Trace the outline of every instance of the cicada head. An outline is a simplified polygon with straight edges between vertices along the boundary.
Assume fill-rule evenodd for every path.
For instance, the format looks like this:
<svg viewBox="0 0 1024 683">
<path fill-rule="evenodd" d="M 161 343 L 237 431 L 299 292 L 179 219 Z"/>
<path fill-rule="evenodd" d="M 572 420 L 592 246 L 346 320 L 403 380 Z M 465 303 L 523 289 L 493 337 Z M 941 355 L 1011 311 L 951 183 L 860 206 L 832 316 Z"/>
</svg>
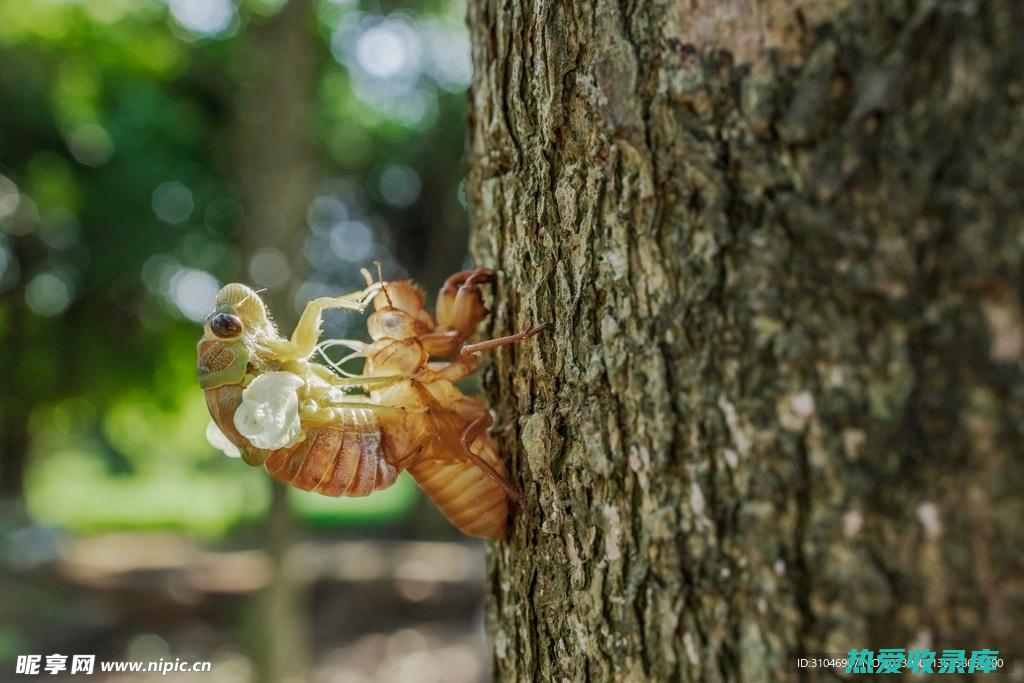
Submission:
<svg viewBox="0 0 1024 683">
<path fill-rule="evenodd" d="M 255 346 L 263 339 L 277 336 L 277 330 L 263 301 L 255 291 L 243 284 L 232 283 L 223 287 L 218 294 L 213 311 L 208 318 L 204 331 L 209 332 L 222 339 L 242 337 Z"/>
<path fill-rule="evenodd" d="M 424 291 L 409 279 L 402 281 L 391 281 L 382 283 L 381 291 L 376 295 L 373 302 L 375 310 L 382 310 L 388 308 L 395 308 L 409 314 L 413 317 L 418 317 L 423 310 L 426 298 Z"/>
<path fill-rule="evenodd" d="M 216 299 L 213 310 L 204 323 L 204 333 L 198 345 L 198 371 L 200 383 L 203 388 L 242 383 L 251 360 L 258 360 L 257 352 L 261 340 L 276 336 L 276 330 L 263 302 L 255 291 L 245 285 L 233 283 L 222 288 Z"/>
<path fill-rule="evenodd" d="M 381 290 L 374 299 L 375 312 L 370 316 L 367 322 L 369 332 L 373 340 L 390 339 L 412 339 L 430 331 L 434 325 L 432 318 L 424 308 L 425 296 L 422 290 L 410 280 L 383 283 Z"/>
</svg>

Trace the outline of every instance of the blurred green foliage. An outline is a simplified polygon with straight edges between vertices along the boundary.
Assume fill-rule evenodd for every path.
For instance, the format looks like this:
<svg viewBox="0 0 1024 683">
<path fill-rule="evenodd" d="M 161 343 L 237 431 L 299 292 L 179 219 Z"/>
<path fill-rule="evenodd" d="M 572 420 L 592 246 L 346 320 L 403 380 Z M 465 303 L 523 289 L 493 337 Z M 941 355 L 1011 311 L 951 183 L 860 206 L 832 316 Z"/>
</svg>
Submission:
<svg viewBox="0 0 1024 683">
<path fill-rule="evenodd" d="M 36 0 L 0 3 L 0 372 L 7 385 L 0 396 L 3 493 L 24 499 L 33 519 L 71 529 L 173 527 L 213 536 L 262 515 L 268 503 L 267 475 L 217 454 L 204 440 L 207 413 L 194 373 L 194 345 L 212 294 L 224 282 L 249 279 L 253 265 L 246 260 L 246 201 L 239 188 L 238 145 L 236 130 L 240 117 L 259 116 L 260 103 L 242 98 L 254 54 L 253 28 L 274 20 L 283 3 L 221 0 Z M 323 290 L 343 291 L 359 281 L 357 268 L 379 258 L 392 278 L 409 273 L 432 285 L 464 259 L 465 221 L 459 195 L 463 103 L 470 63 L 459 2 L 431 2 L 400 11 L 383 3 L 321 1 L 310 7 L 308 39 L 317 46 L 308 129 L 318 186 L 288 282 L 297 306 Z M 295 493 L 296 507 L 306 520 L 320 524 L 380 522 L 405 514 L 418 494 L 404 478 L 395 488 L 360 500 L 335 500 Z"/>
</svg>

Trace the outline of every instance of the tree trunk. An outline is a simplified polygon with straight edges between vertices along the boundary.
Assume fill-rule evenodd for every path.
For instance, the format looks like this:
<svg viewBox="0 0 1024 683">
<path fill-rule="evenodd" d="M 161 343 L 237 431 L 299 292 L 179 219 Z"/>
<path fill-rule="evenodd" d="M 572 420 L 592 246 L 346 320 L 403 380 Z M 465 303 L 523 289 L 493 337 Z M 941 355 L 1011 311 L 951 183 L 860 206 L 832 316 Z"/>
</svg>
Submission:
<svg viewBox="0 0 1024 683">
<path fill-rule="evenodd" d="M 238 181 L 245 206 L 244 240 L 240 247 L 246 268 L 242 280 L 269 290 L 262 294 L 283 334 L 289 335 L 296 320 L 293 292 L 303 280 L 302 249 L 306 208 L 314 195 L 314 162 L 310 134 L 311 104 L 316 73 L 316 53 L 310 0 L 291 0 L 274 16 L 250 29 L 250 41 L 241 72 L 255 75 L 250 82 L 241 82 L 236 134 L 236 161 Z M 306 605 L 310 598 L 298 574 L 293 554 L 296 525 L 285 485 L 268 479 L 272 497 L 263 529 L 264 545 L 272 571 L 267 587 L 258 596 L 255 657 L 258 663 L 257 680 L 272 683 L 307 680 L 310 666 L 310 633 Z"/>
<path fill-rule="evenodd" d="M 501 274 L 493 302 L 495 335 L 550 320 L 553 329 L 532 342 L 499 351 L 485 382 L 498 416 L 497 437 L 528 500 L 506 543 L 492 546 L 489 621 L 497 680 L 775 680 L 794 670 L 790 655 L 915 646 L 1024 652 L 1024 524 L 1022 264 L 1024 260 L 1024 40 L 1024 8 L 1018 0 L 947 2 L 885 0 L 616 2 L 478 0 L 469 4 L 474 63 L 469 136 L 469 193 L 475 258 Z"/>
<path fill-rule="evenodd" d="M 0 400 L 0 514 L 20 521 L 25 514 L 24 495 L 30 448 L 29 419 L 30 407 L 35 397 L 21 392 L 8 391 Z M 25 356 L 25 352 L 32 342 L 28 330 L 28 313 L 22 305 L 6 307 L 6 328 L 3 333 L 4 338 L 3 351 L 0 355 L 0 376 L 7 378 L 11 387 L 23 388 L 25 381 L 18 378 L 19 363 Z M 12 240 L 13 258 L 15 263 L 23 263 L 24 255 L 18 253 L 18 240 Z"/>
</svg>

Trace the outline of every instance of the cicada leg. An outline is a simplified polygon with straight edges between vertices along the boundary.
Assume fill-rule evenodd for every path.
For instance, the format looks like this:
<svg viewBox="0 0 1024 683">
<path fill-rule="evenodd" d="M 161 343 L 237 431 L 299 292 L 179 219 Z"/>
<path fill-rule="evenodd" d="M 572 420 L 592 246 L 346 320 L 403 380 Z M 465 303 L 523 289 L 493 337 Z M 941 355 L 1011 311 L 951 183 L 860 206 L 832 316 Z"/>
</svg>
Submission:
<svg viewBox="0 0 1024 683">
<path fill-rule="evenodd" d="M 463 431 L 460 437 L 461 450 L 467 459 L 482 470 L 518 504 L 522 505 L 523 496 L 515 486 L 493 468 L 488 462 L 472 451 L 471 446 L 474 441 L 491 426 L 493 421 L 489 413 L 485 413 L 471 422 Z"/>
<path fill-rule="evenodd" d="M 300 418 L 304 427 L 320 427 L 335 422 L 339 411 L 352 409 L 359 410 L 368 410 L 375 413 L 386 414 L 401 414 L 426 412 L 426 408 L 411 408 L 400 406 L 393 406 L 376 403 L 356 401 L 333 401 L 327 404 L 320 404 L 313 400 L 302 403 L 299 409 Z"/>
<path fill-rule="evenodd" d="M 460 355 L 477 354 L 484 351 L 520 342 L 535 336 L 549 327 L 549 323 L 544 323 L 515 334 L 492 339 L 473 344 L 464 345 L 460 350 Z"/>
<path fill-rule="evenodd" d="M 290 340 L 272 340 L 267 343 L 279 362 L 285 362 L 307 358 L 314 352 L 320 335 L 323 311 L 338 308 L 362 312 L 368 307 L 380 288 L 380 284 L 374 283 L 360 291 L 336 297 L 320 297 L 309 302 L 303 312 Z"/>
<path fill-rule="evenodd" d="M 431 356 L 446 356 L 453 352 L 462 341 L 470 337 L 487 314 L 479 288 L 480 284 L 494 281 L 494 272 L 486 268 L 478 268 L 457 273 L 447 279 L 438 294 L 435 308 L 438 331 L 419 338 Z"/>
<path fill-rule="evenodd" d="M 428 408 L 411 408 L 403 406 L 394 406 L 376 403 L 353 401 L 344 401 L 342 402 L 332 402 L 329 407 L 336 408 L 367 409 L 374 412 L 385 413 L 415 413 L 426 412 Z"/>
<path fill-rule="evenodd" d="M 464 333 L 455 329 L 442 329 L 444 330 L 430 332 L 419 336 L 418 341 L 431 357 L 442 357 L 450 355 L 458 346 L 470 333 Z"/>
<path fill-rule="evenodd" d="M 460 350 L 458 358 L 452 361 L 431 362 L 427 365 L 436 378 L 446 380 L 454 383 L 470 375 L 478 369 L 479 360 L 477 355 L 483 351 L 519 342 L 534 336 L 548 327 L 545 323 L 520 333 L 464 346 Z"/>
<path fill-rule="evenodd" d="M 454 361 L 429 363 L 428 366 L 429 371 L 433 373 L 434 377 L 453 383 L 457 382 L 467 377 L 472 374 L 478 369 L 479 359 L 473 355 L 466 355 Z"/>
<path fill-rule="evenodd" d="M 358 386 L 367 387 L 374 384 L 374 388 L 384 388 L 379 385 L 384 385 L 406 380 L 409 378 L 404 375 L 381 375 L 379 376 L 355 376 L 342 378 L 336 377 L 332 380 L 335 386 Z"/>
</svg>

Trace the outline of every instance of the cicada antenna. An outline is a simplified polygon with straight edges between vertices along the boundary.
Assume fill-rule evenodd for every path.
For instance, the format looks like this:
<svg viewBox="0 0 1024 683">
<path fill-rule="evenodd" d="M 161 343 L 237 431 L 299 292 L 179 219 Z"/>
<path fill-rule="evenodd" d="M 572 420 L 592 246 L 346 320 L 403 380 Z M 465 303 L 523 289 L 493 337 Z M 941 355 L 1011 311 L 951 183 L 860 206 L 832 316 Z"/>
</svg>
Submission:
<svg viewBox="0 0 1024 683">
<path fill-rule="evenodd" d="M 388 292 L 385 282 L 383 278 L 382 269 L 382 265 L 379 260 L 375 260 L 374 264 L 377 270 L 378 276 L 379 282 L 380 280 L 382 290 L 388 302 L 389 307 L 394 308 L 393 302 Z"/>
<path fill-rule="evenodd" d="M 381 291 L 383 292 L 388 303 L 389 307 L 394 307 L 393 302 L 387 290 L 386 284 L 383 278 L 381 261 L 375 259 L 374 264 L 377 270 Z M 368 287 L 373 286 L 374 281 L 369 271 L 365 268 L 361 268 L 360 271 Z"/>
<path fill-rule="evenodd" d="M 240 306 L 244 304 L 252 295 L 258 295 L 268 290 L 268 288 L 260 288 L 262 289 L 252 291 L 248 293 L 239 301 L 238 305 Z"/>
</svg>

